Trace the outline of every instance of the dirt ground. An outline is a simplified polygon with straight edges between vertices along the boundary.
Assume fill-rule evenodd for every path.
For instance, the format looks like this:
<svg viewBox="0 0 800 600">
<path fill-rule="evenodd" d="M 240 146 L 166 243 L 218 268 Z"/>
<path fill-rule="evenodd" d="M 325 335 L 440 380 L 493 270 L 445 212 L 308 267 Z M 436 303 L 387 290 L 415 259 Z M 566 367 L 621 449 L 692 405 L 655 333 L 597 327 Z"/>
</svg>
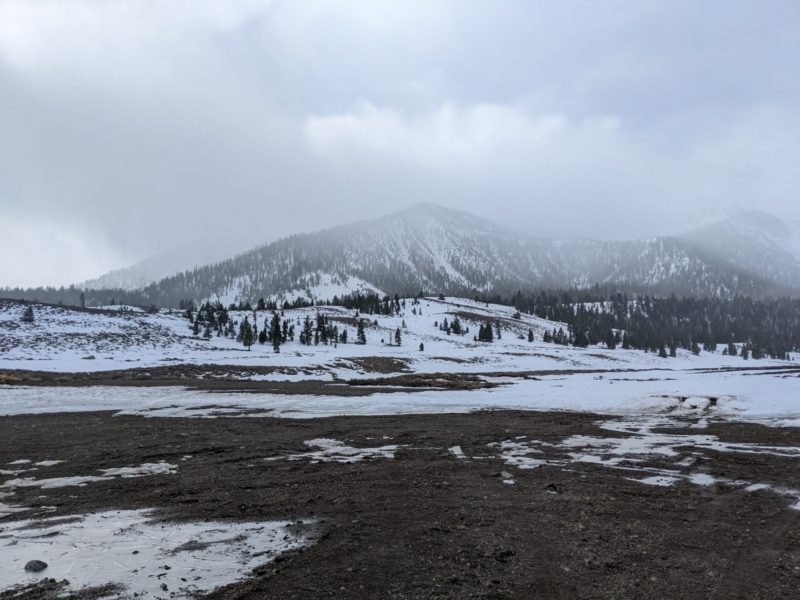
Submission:
<svg viewBox="0 0 800 600">
<path fill-rule="evenodd" d="M 353 417 L 301 420 L 262 418 L 179 419 L 114 416 L 110 413 L 52 414 L 0 418 L 0 465 L 22 458 L 34 460 L 57 459 L 67 461 L 48 468 L 47 477 L 94 473 L 98 469 L 160 461 L 180 464 L 177 474 L 95 482 L 83 487 L 16 489 L 14 504 L 57 506 L 54 516 L 117 508 L 161 508 L 165 518 L 181 520 L 248 520 L 313 517 L 319 520 L 319 537 L 312 546 L 255 570 L 251 578 L 211 593 L 208 598 L 415 598 L 797 598 L 800 594 L 800 511 L 792 510 L 786 498 L 766 491 L 749 493 L 722 485 L 650 486 L 628 479 L 625 473 L 590 463 L 524 470 L 506 466 L 488 444 L 523 436 L 553 442 L 572 435 L 608 436 L 609 432 L 596 426 L 596 414 L 503 412 L 456 415 Z M 714 475 L 758 481 L 767 478 L 800 488 L 800 473 L 795 460 L 762 454 L 718 453 L 708 449 L 698 451 L 713 456 Z M 392 459 L 377 459 L 351 464 L 269 461 L 263 458 L 307 452 L 305 440 L 329 437 L 359 447 L 376 447 L 387 443 L 403 445 Z M 706 432 L 731 441 L 800 446 L 800 431 L 739 424 L 712 425 Z M 45 585 L 21 595 L 4 595 L 0 598 L 48 598 L 57 593 Z M 468 458 L 460 459 L 447 449 L 459 445 Z M 504 470 L 513 473 L 514 485 L 503 484 Z"/>
</svg>

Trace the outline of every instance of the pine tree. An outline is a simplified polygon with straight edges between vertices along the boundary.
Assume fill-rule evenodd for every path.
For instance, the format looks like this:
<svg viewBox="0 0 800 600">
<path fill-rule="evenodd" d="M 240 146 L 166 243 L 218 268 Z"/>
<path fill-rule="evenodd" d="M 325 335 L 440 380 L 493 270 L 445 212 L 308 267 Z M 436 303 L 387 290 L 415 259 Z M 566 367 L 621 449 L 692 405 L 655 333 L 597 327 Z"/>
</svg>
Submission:
<svg viewBox="0 0 800 600">
<path fill-rule="evenodd" d="M 359 319 L 357 331 L 357 343 L 362 345 L 366 344 L 366 338 L 364 326 L 364 319 Z"/>
<path fill-rule="evenodd" d="M 33 308 L 32 306 L 28 306 L 23 313 L 22 318 L 21 316 L 21 321 L 27 323 L 33 323 L 35 319 Z"/>
<path fill-rule="evenodd" d="M 610 328 L 606 334 L 605 339 L 605 343 L 608 349 L 612 350 L 616 348 L 616 339 L 612 330 Z"/>
<path fill-rule="evenodd" d="M 579 328 L 574 333 L 574 337 L 571 343 L 576 347 L 588 347 L 589 343 L 588 337 L 585 330 L 583 328 Z"/>
<path fill-rule="evenodd" d="M 419 350 L 420 352 L 424 351 L 424 343 L 422 342 L 420 342 L 419 346 Z"/>
<path fill-rule="evenodd" d="M 272 318 L 270 328 L 273 347 L 275 353 L 279 353 L 282 340 L 281 329 L 281 320 L 277 312 L 274 312 Z"/>
<path fill-rule="evenodd" d="M 531 328 L 529 328 L 527 338 L 529 340 L 527 341 L 532 343 L 534 340 L 534 334 Z"/>
<path fill-rule="evenodd" d="M 394 336 L 395 344 L 398 346 L 402 345 L 401 344 L 401 329 L 398 327 L 395 332 Z"/>
<path fill-rule="evenodd" d="M 241 343 L 247 348 L 248 352 L 254 341 L 253 332 L 252 328 L 247 317 L 246 316 L 241 328 Z"/>
<path fill-rule="evenodd" d="M 667 353 L 664 345 L 662 343 L 660 347 L 658 353 L 659 357 L 663 358 L 667 358 Z"/>
</svg>

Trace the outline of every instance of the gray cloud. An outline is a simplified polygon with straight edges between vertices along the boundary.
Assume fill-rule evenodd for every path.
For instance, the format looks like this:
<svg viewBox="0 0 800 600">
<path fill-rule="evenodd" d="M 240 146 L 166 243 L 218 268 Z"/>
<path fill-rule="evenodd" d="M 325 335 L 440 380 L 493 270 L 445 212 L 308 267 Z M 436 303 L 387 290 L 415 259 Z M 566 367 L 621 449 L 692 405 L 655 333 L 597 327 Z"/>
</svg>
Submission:
<svg viewBox="0 0 800 600">
<path fill-rule="evenodd" d="M 378 215 L 419 200 L 466 209 L 538 235 L 625 237 L 661 233 L 726 206 L 754 207 L 799 220 L 800 79 L 793 64 L 800 53 L 800 10 L 792 0 L 764 3 L 586 2 L 337 2 L 267 1 L 158 3 L 147 0 L 121 2 L 0 0 L 0 253 L 0 284 L 69 283 L 198 238 L 214 241 L 239 235 L 243 247 L 286 234 Z"/>
</svg>

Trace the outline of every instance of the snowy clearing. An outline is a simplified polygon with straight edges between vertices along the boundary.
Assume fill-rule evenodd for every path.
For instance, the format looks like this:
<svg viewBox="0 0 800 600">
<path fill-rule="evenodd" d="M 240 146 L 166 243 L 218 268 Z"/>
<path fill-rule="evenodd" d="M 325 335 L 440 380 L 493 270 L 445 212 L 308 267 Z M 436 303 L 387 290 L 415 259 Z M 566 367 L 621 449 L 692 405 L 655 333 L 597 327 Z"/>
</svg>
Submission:
<svg viewBox="0 0 800 600">
<path fill-rule="evenodd" d="M 800 426 L 799 378 L 747 372 L 653 371 L 628 373 L 549 375 L 535 379 L 511 378 L 499 387 L 466 391 L 435 390 L 411 392 L 380 392 L 365 396 L 289 395 L 273 393 L 233 393 L 195 390 L 176 387 L 48 387 L 0 386 L 0 415 L 110 410 L 120 414 L 153 417 L 267 416 L 286 418 L 307 418 L 343 415 L 379 415 L 471 412 L 477 410 L 557 410 L 629 415 L 642 414 L 666 414 L 758 422 L 779 426 Z"/>
</svg>

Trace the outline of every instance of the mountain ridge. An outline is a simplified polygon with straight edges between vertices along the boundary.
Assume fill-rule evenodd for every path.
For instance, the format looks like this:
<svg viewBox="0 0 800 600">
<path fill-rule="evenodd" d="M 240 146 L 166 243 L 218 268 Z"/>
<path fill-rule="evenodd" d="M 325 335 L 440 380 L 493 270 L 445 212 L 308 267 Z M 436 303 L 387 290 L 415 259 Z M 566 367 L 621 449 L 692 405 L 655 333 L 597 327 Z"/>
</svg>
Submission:
<svg viewBox="0 0 800 600">
<path fill-rule="evenodd" d="M 752 225 L 753 218 L 743 217 L 740 223 L 710 225 L 684 234 L 623 241 L 530 238 L 481 217 L 429 203 L 416 204 L 377 219 L 359 221 L 311 233 L 294 234 L 241 253 L 232 258 L 182 272 L 146 286 L 141 293 L 158 305 L 174 305 L 181 299 L 215 299 L 251 302 L 260 297 L 291 299 L 299 296 L 318 301 L 333 299 L 320 295 L 335 288 L 337 296 L 349 290 L 412 294 L 421 291 L 454 294 L 510 294 L 515 291 L 539 288 L 589 287 L 595 284 L 661 294 L 729 296 L 738 294 L 754 296 L 800 294 L 800 251 L 794 256 L 790 242 L 780 243 L 771 229 L 779 230 L 793 241 L 791 225 L 786 225 L 788 233 L 775 224 L 781 221 L 766 214 L 766 226 Z"/>
</svg>

